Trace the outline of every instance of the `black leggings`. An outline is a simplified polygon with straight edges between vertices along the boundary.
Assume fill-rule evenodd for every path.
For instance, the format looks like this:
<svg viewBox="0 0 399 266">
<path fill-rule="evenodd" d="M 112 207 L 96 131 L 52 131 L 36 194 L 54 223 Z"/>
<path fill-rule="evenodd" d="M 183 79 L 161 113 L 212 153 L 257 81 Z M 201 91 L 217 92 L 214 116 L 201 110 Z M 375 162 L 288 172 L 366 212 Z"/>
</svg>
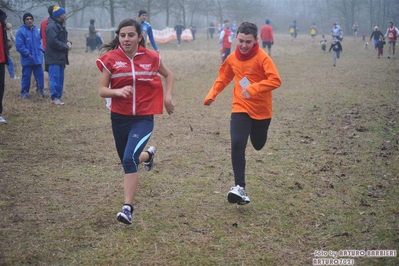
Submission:
<svg viewBox="0 0 399 266">
<path fill-rule="evenodd" d="M 245 169 L 246 165 L 245 152 L 249 136 L 253 147 L 257 150 L 260 150 L 266 145 L 268 129 L 272 118 L 261 120 L 257 120 L 253 119 L 246 113 L 232 113 L 230 123 L 231 149 L 231 156 L 234 175 L 235 181 L 235 185 L 239 185 L 245 188 Z"/>
<path fill-rule="evenodd" d="M 4 95 L 5 85 L 5 63 L 0 63 L 0 115 L 1 115 L 3 110 L 3 106 L 2 104 Z"/>
</svg>

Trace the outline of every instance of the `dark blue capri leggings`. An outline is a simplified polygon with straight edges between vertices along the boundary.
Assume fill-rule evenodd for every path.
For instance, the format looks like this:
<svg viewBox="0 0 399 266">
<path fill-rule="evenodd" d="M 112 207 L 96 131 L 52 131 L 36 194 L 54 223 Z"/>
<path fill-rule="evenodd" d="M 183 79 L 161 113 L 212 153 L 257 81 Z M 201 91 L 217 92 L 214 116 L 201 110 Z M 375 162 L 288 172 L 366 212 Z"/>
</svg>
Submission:
<svg viewBox="0 0 399 266">
<path fill-rule="evenodd" d="M 111 113 L 112 127 L 117 152 L 123 166 L 125 174 L 134 173 L 138 172 L 139 158 L 140 155 L 150 138 L 154 127 L 154 120 L 153 116 L 125 116 Z"/>
<path fill-rule="evenodd" d="M 271 122 L 271 118 L 263 120 L 257 120 L 253 119 L 246 113 L 232 113 L 230 123 L 231 149 L 231 156 L 234 175 L 235 181 L 235 185 L 239 185 L 245 188 L 245 169 L 246 165 L 245 152 L 249 136 L 253 147 L 257 150 L 261 150 L 266 143 L 267 139 L 268 129 Z"/>
</svg>

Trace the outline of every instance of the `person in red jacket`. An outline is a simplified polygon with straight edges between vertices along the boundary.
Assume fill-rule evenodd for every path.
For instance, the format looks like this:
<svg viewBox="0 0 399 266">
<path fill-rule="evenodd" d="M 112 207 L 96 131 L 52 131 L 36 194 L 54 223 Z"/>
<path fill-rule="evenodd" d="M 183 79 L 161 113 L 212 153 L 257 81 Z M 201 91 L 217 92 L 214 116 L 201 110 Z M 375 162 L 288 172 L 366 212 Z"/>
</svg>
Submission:
<svg viewBox="0 0 399 266">
<path fill-rule="evenodd" d="M 399 29 L 395 27 L 394 28 L 393 22 L 389 22 L 389 27 L 388 27 L 384 37 L 388 39 L 389 48 L 388 53 L 388 59 L 390 59 L 391 51 L 393 57 L 395 54 L 395 49 L 397 38 L 399 34 Z"/>
<path fill-rule="evenodd" d="M 132 224 L 133 203 L 138 184 L 138 165 L 143 162 L 145 170 L 150 171 L 153 167 L 156 148 L 152 145 L 147 151 L 142 152 L 152 134 L 154 126 L 154 114 L 162 114 L 164 105 L 168 114 L 172 114 L 175 106 L 172 100 L 174 77 L 172 72 L 164 66 L 159 53 L 153 50 L 146 49 L 142 29 L 140 22 L 133 19 L 126 19 L 121 21 L 116 32 L 117 36 L 109 43 L 103 45 L 102 54 L 96 61 L 98 67 L 101 72 L 99 95 L 104 98 L 111 98 L 110 104 L 112 128 L 117 152 L 124 170 L 124 204 L 121 211 L 117 215 L 117 220 L 126 224 Z M 165 96 L 163 89 L 161 75 L 165 78 Z"/>
<path fill-rule="evenodd" d="M 245 171 L 246 166 L 245 151 L 249 136 L 253 147 L 257 150 L 261 150 L 266 143 L 268 130 L 272 116 L 272 91 L 281 86 L 281 80 L 277 69 L 271 58 L 263 49 L 259 49 L 258 36 L 257 37 L 258 29 L 255 24 L 248 22 L 244 22 L 238 27 L 236 39 L 237 44 L 235 52 L 228 57 L 222 64 L 219 69 L 218 76 L 204 100 L 204 105 L 210 106 L 218 95 L 234 79 L 232 110 L 230 125 L 231 147 L 231 153 L 232 165 L 234 174 L 235 186 L 231 188 L 227 195 L 227 199 L 229 203 L 235 203 L 241 205 L 248 204 L 250 200 L 246 192 Z"/>
<path fill-rule="evenodd" d="M 274 39 L 273 30 L 272 26 L 270 24 L 270 20 L 268 19 L 266 19 L 265 23 L 266 23 L 265 25 L 261 27 L 260 34 L 260 36 L 262 41 L 262 45 L 263 49 L 265 49 L 267 45 L 268 51 L 268 55 L 271 56 L 271 48 L 274 43 Z"/>
<path fill-rule="evenodd" d="M 0 123 L 2 124 L 6 124 L 7 122 L 2 115 L 3 107 L 3 100 L 5 88 L 5 66 L 8 65 L 8 56 L 7 58 L 8 50 L 7 41 L 6 24 L 5 19 L 6 21 L 7 16 L 5 12 L 1 9 L 0 10 Z"/>
<path fill-rule="evenodd" d="M 42 46 L 45 54 L 46 46 L 46 27 L 48 23 L 48 20 L 51 18 L 54 6 L 55 5 L 52 5 L 48 7 L 48 11 L 49 17 L 43 19 L 40 25 L 40 31 L 42 42 Z M 49 76 L 48 72 L 49 72 L 47 63 L 46 65 L 45 63 L 44 72 L 44 89 L 48 89 L 49 85 Z"/>
<path fill-rule="evenodd" d="M 225 20 L 224 23 L 224 27 L 221 32 L 219 37 L 221 50 L 221 62 L 223 62 L 227 57 L 230 54 L 231 50 L 232 38 L 233 34 L 230 27 L 231 25 L 229 21 L 230 20 Z"/>
</svg>

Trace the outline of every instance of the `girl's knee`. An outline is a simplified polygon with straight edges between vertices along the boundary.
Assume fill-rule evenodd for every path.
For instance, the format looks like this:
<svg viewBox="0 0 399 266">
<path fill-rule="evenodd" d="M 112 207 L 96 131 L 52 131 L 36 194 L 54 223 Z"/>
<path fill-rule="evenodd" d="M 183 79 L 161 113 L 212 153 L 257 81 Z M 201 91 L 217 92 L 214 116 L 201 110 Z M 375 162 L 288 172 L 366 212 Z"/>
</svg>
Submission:
<svg viewBox="0 0 399 266">
<path fill-rule="evenodd" d="M 133 173 L 138 172 L 139 158 L 123 158 L 122 163 L 125 173 Z"/>
</svg>

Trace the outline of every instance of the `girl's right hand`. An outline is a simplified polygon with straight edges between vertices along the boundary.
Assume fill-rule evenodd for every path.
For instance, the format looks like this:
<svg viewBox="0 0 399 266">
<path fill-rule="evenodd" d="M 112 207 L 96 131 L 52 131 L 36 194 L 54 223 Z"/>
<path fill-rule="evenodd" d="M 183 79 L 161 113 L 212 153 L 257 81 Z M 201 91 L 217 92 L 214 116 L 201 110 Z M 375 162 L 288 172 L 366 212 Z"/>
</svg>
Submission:
<svg viewBox="0 0 399 266">
<path fill-rule="evenodd" d="M 126 86 L 120 89 L 117 89 L 116 92 L 117 96 L 120 97 L 126 98 L 130 95 L 132 94 L 132 89 L 133 87 L 129 85 L 130 86 Z"/>
</svg>

